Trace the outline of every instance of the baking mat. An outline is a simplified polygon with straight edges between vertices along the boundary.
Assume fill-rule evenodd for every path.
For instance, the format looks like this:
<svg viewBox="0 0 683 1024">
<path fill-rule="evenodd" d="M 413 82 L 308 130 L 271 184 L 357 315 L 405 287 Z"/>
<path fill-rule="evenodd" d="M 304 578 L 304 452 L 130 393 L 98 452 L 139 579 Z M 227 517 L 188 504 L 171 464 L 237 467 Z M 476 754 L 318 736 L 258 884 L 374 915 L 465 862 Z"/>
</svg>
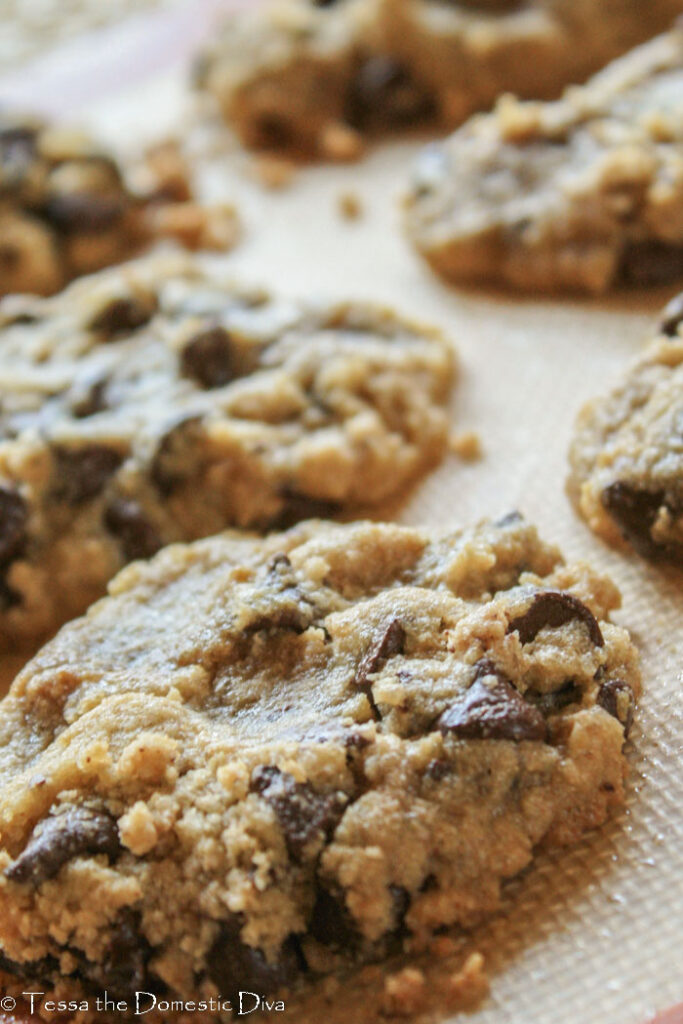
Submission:
<svg viewBox="0 0 683 1024">
<path fill-rule="evenodd" d="M 477 431 L 482 441 L 483 459 L 468 464 L 452 456 L 399 506 L 385 511 L 405 522 L 445 528 L 517 508 L 538 525 L 544 538 L 559 543 L 568 559 L 584 558 L 616 579 L 625 599 L 616 619 L 629 628 L 642 649 L 644 692 L 629 746 L 631 770 L 627 806 L 607 827 L 571 850 L 539 857 L 532 868 L 508 888 L 502 913 L 467 939 L 468 947 L 484 952 L 491 979 L 491 996 L 467 1018 L 472 1024 L 640 1024 L 683 999 L 683 804 L 681 687 L 683 682 L 683 574 L 655 568 L 604 546 L 575 515 L 565 496 L 566 454 L 574 415 L 584 400 L 606 389 L 643 344 L 670 290 L 600 301 L 548 301 L 446 288 L 419 263 L 402 239 L 397 198 L 417 142 L 380 146 L 357 166 L 306 168 L 285 189 L 270 193 L 250 179 L 251 159 L 226 146 L 200 174 L 203 195 L 237 202 L 245 219 L 246 241 L 224 261 L 237 278 L 304 296 L 363 297 L 388 303 L 443 328 L 460 353 L 461 371 L 453 406 L 453 431 Z M 129 148 L 175 125 L 192 123 L 180 70 L 175 68 L 87 108 L 80 102 L 79 116 L 113 142 Z M 364 210 L 359 220 L 347 221 L 340 214 L 340 198 L 352 191 Z M 345 1019 L 362 1021 L 356 1010 Z"/>
</svg>

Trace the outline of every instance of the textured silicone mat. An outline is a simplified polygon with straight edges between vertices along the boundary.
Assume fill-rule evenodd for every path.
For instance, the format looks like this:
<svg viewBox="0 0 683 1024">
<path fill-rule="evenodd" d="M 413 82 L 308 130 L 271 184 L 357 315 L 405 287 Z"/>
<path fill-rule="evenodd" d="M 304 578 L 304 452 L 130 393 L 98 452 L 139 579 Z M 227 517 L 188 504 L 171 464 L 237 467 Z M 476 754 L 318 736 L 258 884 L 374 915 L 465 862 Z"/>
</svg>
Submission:
<svg viewBox="0 0 683 1024">
<path fill-rule="evenodd" d="M 461 375 L 453 410 L 454 431 L 476 430 L 482 439 L 483 459 L 468 465 L 451 456 L 401 507 L 385 510 L 403 521 L 445 527 L 518 508 L 571 558 L 583 558 L 614 576 L 625 599 L 617 619 L 631 630 L 642 650 L 645 689 L 630 745 L 631 774 L 628 805 L 619 817 L 573 850 L 539 857 L 533 868 L 509 887 L 503 912 L 471 937 L 471 946 L 485 953 L 493 987 L 489 999 L 467 1019 L 473 1024 L 640 1024 L 683 999 L 683 699 L 683 574 L 653 567 L 605 547 L 576 517 L 565 496 L 566 454 L 574 414 L 585 399 L 607 388 L 647 338 L 657 312 L 671 292 L 615 297 L 603 302 L 544 301 L 446 289 L 417 261 L 400 235 L 397 200 L 416 142 L 382 146 L 358 166 L 310 168 L 298 174 L 288 189 L 270 194 L 248 180 L 246 157 L 224 152 L 202 174 L 204 195 L 237 201 L 246 221 L 247 239 L 226 261 L 236 277 L 303 295 L 356 296 L 387 302 L 444 328 L 461 354 Z M 104 134 L 129 145 L 176 121 L 184 104 L 181 76 L 176 72 L 92 108 L 87 119 Z M 346 222 L 339 215 L 339 197 L 350 190 L 360 198 L 364 213 L 358 221 Z"/>
</svg>

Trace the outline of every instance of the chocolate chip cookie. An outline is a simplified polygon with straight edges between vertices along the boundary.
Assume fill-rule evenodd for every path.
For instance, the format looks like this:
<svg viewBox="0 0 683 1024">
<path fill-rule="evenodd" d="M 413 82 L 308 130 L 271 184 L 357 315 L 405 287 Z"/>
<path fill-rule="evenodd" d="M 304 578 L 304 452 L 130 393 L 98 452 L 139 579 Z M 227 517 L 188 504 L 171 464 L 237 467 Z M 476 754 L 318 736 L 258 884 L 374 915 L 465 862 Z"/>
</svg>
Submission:
<svg viewBox="0 0 683 1024">
<path fill-rule="evenodd" d="M 234 1002 L 240 989 L 264 994 L 428 938 L 434 930 L 452 924 L 470 925 L 498 907 L 501 883 L 529 865 L 536 847 L 566 845 L 597 825 L 623 800 L 624 746 L 640 685 L 636 653 L 627 633 L 608 621 L 620 598 L 613 584 L 582 565 L 568 567 L 517 514 L 442 536 L 392 524 L 308 522 L 262 539 L 238 531 L 165 549 L 150 561 L 132 564 L 111 583 L 110 595 L 60 632 L 21 673 L 0 708 L 0 944 L 2 968 L 20 989 L 30 983 L 65 995 L 104 990 L 125 1001 L 135 989 L 199 998 L 218 993 Z"/>
<path fill-rule="evenodd" d="M 74 277 L 121 260 L 143 241 L 144 225 L 141 208 L 127 187 L 118 163 L 80 132 L 49 126 L 38 121 L 16 118 L 4 113 L 0 118 L 0 294 L 15 292 L 53 293 Z"/>
<path fill-rule="evenodd" d="M 249 5 L 233 16 L 197 64 L 196 82 L 216 97 L 224 115 L 247 146 L 280 150 L 316 157 L 343 159 L 359 155 L 365 137 L 425 124 L 453 129 L 472 112 L 489 107 L 502 92 L 513 91 L 525 97 L 555 98 L 566 83 L 580 81 L 618 55 L 668 27 L 675 16 L 683 11 L 683 0 L 650 0 L 646 10 L 638 0 L 479 0 L 272 0 L 264 5 Z"/>
<path fill-rule="evenodd" d="M 663 284 L 683 277 L 683 28 L 677 28 L 622 57 L 583 87 L 569 89 L 560 101 L 547 104 L 502 98 L 492 114 L 475 117 L 442 144 L 426 148 L 417 163 L 406 205 L 407 232 L 413 245 L 438 273 L 449 279 L 489 281 L 537 291 L 567 290 L 600 293 L 612 287 Z"/>
<path fill-rule="evenodd" d="M 399 493 L 445 453 L 449 420 L 446 407 L 453 376 L 453 355 L 442 335 L 369 304 L 306 305 L 231 285 L 190 257 L 148 256 L 136 263 L 76 281 L 60 295 L 47 299 L 9 296 L 0 308 L 0 579 L 0 644 L 33 643 L 102 595 L 107 581 L 129 560 L 148 557 L 166 543 L 203 537 L 229 526 L 265 528 L 317 514 L 375 504 Z"/>
<path fill-rule="evenodd" d="M 4 111 L 0 113 L 0 296 L 12 293 L 54 294 L 73 278 L 119 262 L 156 239 L 172 238 L 187 248 L 228 249 L 239 239 L 239 224 L 236 212 L 228 203 L 205 208 L 193 201 L 188 169 L 172 143 L 157 144 L 132 164 L 126 177 L 116 160 L 82 132 L 32 119 L 15 117 Z M 140 178 L 146 185 L 134 190 L 130 180 Z"/>
<path fill-rule="evenodd" d="M 596 532 L 610 542 L 627 542 L 640 554 L 653 560 L 670 562 L 683 567 L 683 294 L 670 302 L 661 317 L 656 337 L 620 383 L 607 396 L 590 401 L 579 414 L 570 453 L 569 493 L 576 507 Z"/>
</svg>

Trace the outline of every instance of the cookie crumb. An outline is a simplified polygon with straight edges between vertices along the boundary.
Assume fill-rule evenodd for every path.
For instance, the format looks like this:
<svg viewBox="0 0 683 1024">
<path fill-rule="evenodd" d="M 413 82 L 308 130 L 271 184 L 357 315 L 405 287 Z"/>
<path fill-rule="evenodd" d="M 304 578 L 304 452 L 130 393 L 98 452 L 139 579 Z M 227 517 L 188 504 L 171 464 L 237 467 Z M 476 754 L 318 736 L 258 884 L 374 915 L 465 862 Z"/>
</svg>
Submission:
<svg viewBox="0 0 683 1024">
<path fill-rule="evenodd" d="M 413 967 L 406 967 L 398 972 L 387 976 L 384 985 L 384 996 L 383 1005 L 385 1012 L 403 1016 L 411 1016 L 420 1009 L 424 1002 L 426 982 L 424 974 L 420 969 Z"/>
<path fill-rule="evenodd" d="M 338 197 L 338 211 L 342 218 L 346 220 L 357 220 L 361 218 L 364 212 L 362 203 L 357 193 L 353 192 L 343 192 Z"/>
<path fill-rule="evenodd" d="M 261 185 L 270 190 L 281 190 L 290 186 L 293 180 L 295 172 L 295 164 L 290 160 L 270 154 L 256 156 L 250 163 L 251 176 Z"/>
<path fill-rule="evenodd" d="M 152 815 L 146 803 L 138 800 L 119 820 L 118 824 L 121 841 L 135 856 L 145 856 L 156 844 L 158 836 Z"/>
<path fill-rule="evenodd" d="M 451 974 L 447 982 L 447 996 L 451 1009 L 470 1008 L 477 1006 L 489 993 L 489 981 L 485 969 L 485 961 L 483 955 L 479 952 L 474 952 L 468 956 L 460 970 Z"/>
<path fill-rule="evenodd" d="M 229 204 L 203 205 L 189 201 L 163 204 L 150 210 L 149 218 L 154 235 L 173 239 L 189 250 L 207 249 L 215 251 L 226 251 L 234 247 L 240 236 L 240 221 L 235 208 Z"/>
<path fill-rule="evenodd" d="M 468 431 L 451 435 L 449 442 L 450 451 L 459 458 L 465 461 L 471 462 L 478 461 L 483 457 L 483 451 L 479 435 L 473 431 Z"/>
<path fill-rule="evenodd" d="M 144 175 L 149 200 L 165 202 L 184 202 L 190 200 L 193 194 L 190 171 L 179 141 L 174 139 L 168 139 L 153 145 L 145 150 L 142 167 L 138 171 L 139 176 Z"/>
<path fill-rule="evenodd" d="M 364 150 L 363 138 L 352 127 L 336 122 L 326 125 L 321 137 L 320 146 L 324 158 L 337 162 L 354 162 L 360 158 Z"/>
</svg>

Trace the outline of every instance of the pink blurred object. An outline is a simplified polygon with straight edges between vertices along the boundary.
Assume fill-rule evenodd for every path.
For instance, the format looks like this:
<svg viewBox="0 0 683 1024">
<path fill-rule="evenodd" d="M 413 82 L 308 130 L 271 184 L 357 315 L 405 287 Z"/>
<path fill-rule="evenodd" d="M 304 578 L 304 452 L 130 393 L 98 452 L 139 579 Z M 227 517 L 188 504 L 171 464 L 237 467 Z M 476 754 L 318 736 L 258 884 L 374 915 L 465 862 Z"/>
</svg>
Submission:
<svg viewBox="0 0 683 1024">
<path fill-rule="evenodd" d="M 208 36 L 222 13 L 254 2 L 254 0 L 190 0 L 181 6 L 133 16 L 118 24 L 83 35 L 32 61 L 25 66 L 0 77 L 0 105 L 16 109 L 34 111 L 50 116 L 71 116 L 100 99 L 109 98 L 135 85 L 189 61 L 200 45 Z"/>
<path fill-rule="evenodd" d="M 657 1014 L 652 1020 L 647 1022 L 647 1024 L 683 1024 L 683 1003 L 681 1003 Z"/>
</svg>

